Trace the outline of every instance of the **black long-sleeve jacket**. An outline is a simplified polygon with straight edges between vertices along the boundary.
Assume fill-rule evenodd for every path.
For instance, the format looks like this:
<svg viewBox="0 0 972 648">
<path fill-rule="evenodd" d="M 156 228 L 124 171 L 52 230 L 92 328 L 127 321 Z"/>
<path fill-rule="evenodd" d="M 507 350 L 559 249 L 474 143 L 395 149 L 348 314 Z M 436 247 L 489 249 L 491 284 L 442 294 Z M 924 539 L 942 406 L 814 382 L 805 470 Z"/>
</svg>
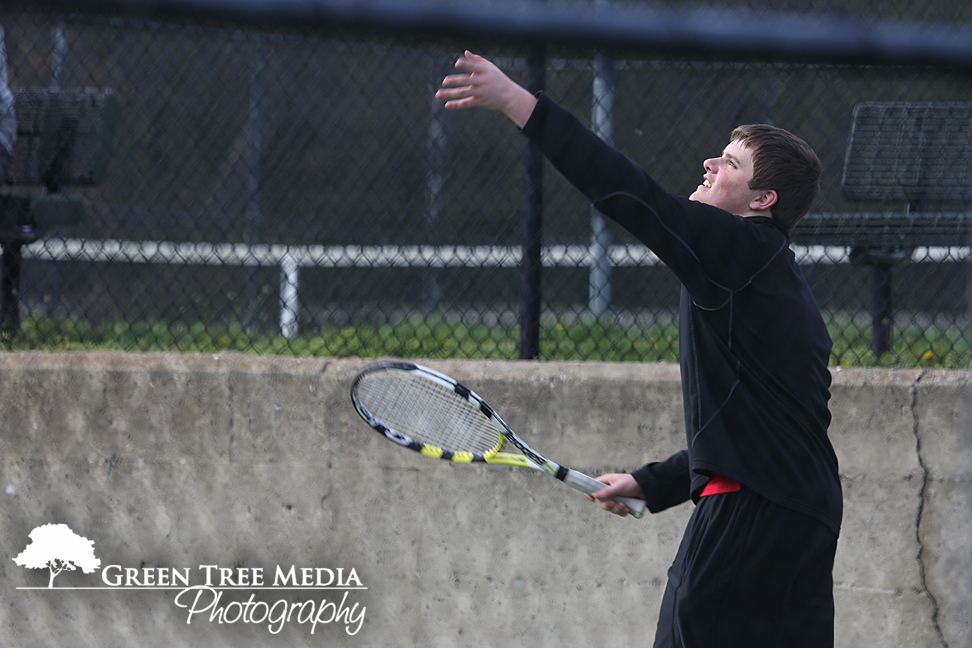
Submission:
<svg viewBox="0 0 972 648">
<path fill-rule="evenodd" d="M 649 464 L 633 472 L 654 512 L 698 496 L 713 472 L 736 480 L 772 502 L 818 519 L 838 534 L 843 506 L 836 455 L 826 434 L 831 418 L 828 406 L 831 377 L 827 366 L 832 344 L 817 305 L 789 247 L 789 230 L 771 217 L 742 217 L 664 191 L 640 166 L 597 137 L 576 118 L 543 94 L 522 133 L 531 139 L 559 171 L 592 201 L 592 205 L 640 239 L 673 271 L 682 283 L 680 310 L 680 361 L 688 449 L 662 462 Z"/>
</svg>

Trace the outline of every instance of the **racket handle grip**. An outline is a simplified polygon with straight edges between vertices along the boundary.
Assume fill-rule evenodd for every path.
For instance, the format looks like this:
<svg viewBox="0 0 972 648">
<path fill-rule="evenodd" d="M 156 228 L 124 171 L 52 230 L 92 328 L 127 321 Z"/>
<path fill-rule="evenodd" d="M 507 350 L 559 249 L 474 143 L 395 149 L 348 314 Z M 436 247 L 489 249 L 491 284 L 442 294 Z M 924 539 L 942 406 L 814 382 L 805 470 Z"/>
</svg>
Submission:
<svg viewBox="0 0 972 648">
<path fill-rule="evenodd" d="M 645 500 L 636 498 L 624 497 L 619 497 L 610 498 L 623 503 L 627 506 L 630 515 L 639 520 L 643 516 L 646 505 Z"/>
<path fill-rule="evenodd" d="M 563 481 L 568 485 L 589 495 L 602 489 L 607 485 L 585 474 L 572 469 L 568 469 Z M 643 516 L 646 506 L 646 502 L 642 499 L 618 496 L 609 499 L 624 503 L 632 517 L 639 519 Z"/>
</svg>

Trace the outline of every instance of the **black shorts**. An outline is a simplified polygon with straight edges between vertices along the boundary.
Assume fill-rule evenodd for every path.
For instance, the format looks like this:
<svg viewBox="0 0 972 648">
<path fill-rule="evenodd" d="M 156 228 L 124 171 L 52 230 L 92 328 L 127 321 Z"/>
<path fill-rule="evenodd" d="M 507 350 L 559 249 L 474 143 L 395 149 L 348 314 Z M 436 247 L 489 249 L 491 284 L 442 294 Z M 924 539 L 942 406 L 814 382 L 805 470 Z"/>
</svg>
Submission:
<svg viewBox="0 0 972 648">
<path fill-rule="evenodd" d="M 745 488 L 738 492 L 702 497 L 691 517 L 669 575 L 669 580 L 662 602 L 654 646 L 660 648 L 833 648 L 834 611 L 832 570 L 838 537 L 820 521 L 777 505 Z"/>
</svg>

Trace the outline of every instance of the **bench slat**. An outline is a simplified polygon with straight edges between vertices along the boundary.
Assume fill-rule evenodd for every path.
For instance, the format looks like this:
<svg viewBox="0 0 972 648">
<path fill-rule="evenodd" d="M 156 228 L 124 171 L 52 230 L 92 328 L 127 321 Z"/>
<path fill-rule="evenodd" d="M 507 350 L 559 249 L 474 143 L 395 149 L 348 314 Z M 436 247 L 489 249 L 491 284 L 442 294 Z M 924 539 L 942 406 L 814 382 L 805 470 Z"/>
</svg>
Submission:
<svg viewBox="0 0 972 648">
<path fill-rule="evenodd" d="M 965 202 L 972 200 L 972 103 L 862 103 L 856 106 L 842 183 L 844 193 L 850 200 L 867 201 L 901 201 L 913 203 L 922 201 Z"/>
<path fill-rule="evenodd" d="M 7 178 L 7 184 L 24 185 L 46 185 L 50 188 L 78 185 L 95 185 L 104 181 L 113 141 L 119 106 L 118 97 L 109 89 L 83 89 L 61 90 L 42 88 L 26 88 L 15 91 L 15 108 L 18 125 L 17 137 Z"/>
<path fill-rule="evenodd" d="M 960 212 L 935 212 L 902 214 L 861 212 L 857 213 L 825 213 L 809 214 L 792 230 L 791 237 L 794 243 L 804 245 L 831 245 L 881 247 L 956 246 L 972 244 L 972 215 Z"/>
</svg>

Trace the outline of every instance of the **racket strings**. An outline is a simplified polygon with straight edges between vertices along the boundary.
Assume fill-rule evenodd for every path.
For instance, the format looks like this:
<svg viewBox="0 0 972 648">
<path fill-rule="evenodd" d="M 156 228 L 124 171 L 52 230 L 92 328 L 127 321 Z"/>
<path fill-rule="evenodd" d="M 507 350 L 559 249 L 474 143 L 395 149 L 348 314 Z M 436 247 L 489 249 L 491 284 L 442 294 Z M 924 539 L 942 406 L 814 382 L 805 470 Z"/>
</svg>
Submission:
<svg viewBox="0 0 972 648">
<path fill-rule="evenodd" d="M 388 427 L 419 442 L 455 452 L 470 452 L 482 455 L 498 450 L 502 438 L 500 433 L 478 407 L 445 385 L 414 374 L 397 372 L 380 372 L 364 377 L 358 385 L 358 396 L 362 404 L 379 420 Z"/>
</svg>

